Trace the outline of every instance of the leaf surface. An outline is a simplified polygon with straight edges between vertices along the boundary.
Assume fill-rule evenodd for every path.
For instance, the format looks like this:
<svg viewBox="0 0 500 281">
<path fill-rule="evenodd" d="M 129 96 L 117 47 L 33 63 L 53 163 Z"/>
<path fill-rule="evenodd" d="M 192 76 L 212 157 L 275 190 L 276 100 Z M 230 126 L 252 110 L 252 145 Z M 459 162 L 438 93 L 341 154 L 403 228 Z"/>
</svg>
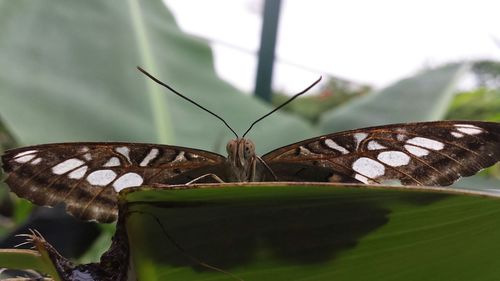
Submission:
<svg viewBox="0 0 500 281">
<path fill-rule="evenodd" d="M 126 222 L 132 253 L 133 267 L 141 280 L 237 280 L 234 275 L 246 281 L 260 280 L 496 280 L 500 263 L 496 257 L 500 249 L 500 199 L 449 193 L 451 189 L 397 189 L 389 187 L 375 187 L 327 185 L 264 185 L 243 185 L 181 190 L 143 190 L 124 194 L 129 214 Z M 201 263 L 220 269 L 210 269 Z"/>
</svg>

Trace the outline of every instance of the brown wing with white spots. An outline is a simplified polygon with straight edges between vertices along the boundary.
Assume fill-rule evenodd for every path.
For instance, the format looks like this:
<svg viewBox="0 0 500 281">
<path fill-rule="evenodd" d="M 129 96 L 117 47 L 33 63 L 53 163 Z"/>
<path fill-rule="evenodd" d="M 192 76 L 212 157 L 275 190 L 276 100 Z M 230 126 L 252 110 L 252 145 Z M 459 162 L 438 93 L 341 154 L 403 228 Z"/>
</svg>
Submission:
<svg viewBox="0 0 500 281">
<path fill-rule="evenodd" d="M 64 202 L 68 211 L 75 216 L 85 220 L 96 220 L 100 222 L 110 222 L 115 220 L 117 216 L 117 192 L 125 188 L 136 186 L 156 184 L 168 184 L 172 181 L 186 181 L 204 173 L 204 167 L 218 167 L 225 162 L 225 157 L 210 152 L 180 147 L 150 144 L 114 143 L 60 143 L 26 147 L 10 150 L 2 156 L 3 168 L 6 173 L 5 181 L 17 195 L 39 205 L 52 206 Z"/>
<path fill-rule="evenodd" d="M 440 121 L 418 123 L 398 124 L 367 128 L 331 134 L 307 140 L 278 149 L 263 156 L 263 160 L 268 164 L 280 180 L 297 181 L 323 181 L 340 182 L 383 183 L 393 182 L 405 185 L 450 185 L 460 177 L 473 175 L 483 168 L 493 165 L 500 160 L 500 123 L 465 121 Z"/>
</svg>

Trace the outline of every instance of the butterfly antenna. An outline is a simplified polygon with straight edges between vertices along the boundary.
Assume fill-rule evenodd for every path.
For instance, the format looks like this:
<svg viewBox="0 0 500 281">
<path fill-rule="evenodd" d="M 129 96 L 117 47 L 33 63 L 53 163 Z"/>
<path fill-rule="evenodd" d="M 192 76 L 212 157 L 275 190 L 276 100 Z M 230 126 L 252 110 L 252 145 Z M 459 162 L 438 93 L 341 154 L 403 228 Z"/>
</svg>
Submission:
<svg viewBox="0 0 500 281">
<path fill-rule="evenodd" d="M 235 138 L 239 138 L 238 134 L 233 130 L 225 120 L 218 115 L 189 98 L 180 93 L 168 85 L 158 79 L 146 71 L 142 68 L 138 66 L 137 65 L 137 69 L 154 81 L 159 84 L 163 86 L 175 94 L 184 99 L 197 106 L 198 107 L 214 116 L 220 120 L 225 124 L 227 128 L 229 128 L 232 133 L 237 137 Z"/>
<path fill-rule="evenodd" d="M 288 104 L 298 97 L 304 94 L 305 93 L 321 81 L 322 77 L 320 76 L 317 80 L 305 89 L 302 91 L 296 94 L 292 97 L 268 113 L 258 119 L 252 123 L 242 136 L 243 139 L 247 134 L 253 127 L 254 125 L 262 120 L 275 112 Z"/>
</svg>

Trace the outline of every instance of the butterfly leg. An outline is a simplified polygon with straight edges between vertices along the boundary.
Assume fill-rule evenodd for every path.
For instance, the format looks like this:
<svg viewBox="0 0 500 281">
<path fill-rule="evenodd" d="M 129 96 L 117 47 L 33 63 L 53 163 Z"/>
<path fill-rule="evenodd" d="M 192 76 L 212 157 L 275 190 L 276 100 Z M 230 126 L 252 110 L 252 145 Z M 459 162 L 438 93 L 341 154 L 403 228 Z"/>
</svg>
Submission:
<svg viewBox="0 0 500 281">
<path fill-rule="evenodd" d="M 56 249 L 44 239 L 42 235 L 36 230 L 29 229 L 30 234 L 19 234 L 15 236 L 22 237 L 26 238 L 26 242 L 19 245 L 29 244 L 33 244 L 32 249 L 36 250 L 36 251 L 45 258 L 51 259 L 50 260 L 56 268 L 57 272 L 62 276 L 63 280 L 69 280 L 64 278 L 67 273 L 72 271 L 74 267 L 73 263 L 68 260 L 58 253 Z"/>
<path fill-rule="evenodd" d="M 210 173 L 198 177 L 184 184 L 186 185 L 190 185 L 194 183 L 198 182 L 203 179 L 210 177 L 216 181 L 220 183 L 226 183 L 221 179 L 216 174 Z"/>
<path fill-rule="evenodd" d="M 256 159 L 260 161 L 266 169 L 268 171 L 269 171 L 275 181 L 278 181 L 278 179 L 275 173 L 274 172 L 269 166 L 261 157 L 257 156 L 256 155 Z"/>
</svg>

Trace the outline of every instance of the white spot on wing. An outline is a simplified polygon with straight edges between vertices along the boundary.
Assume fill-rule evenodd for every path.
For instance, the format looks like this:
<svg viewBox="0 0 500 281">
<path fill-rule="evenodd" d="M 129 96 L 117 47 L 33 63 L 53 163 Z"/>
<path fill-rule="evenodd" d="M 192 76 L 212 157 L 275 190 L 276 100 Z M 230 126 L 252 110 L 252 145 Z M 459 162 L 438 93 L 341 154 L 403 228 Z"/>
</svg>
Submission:
<svg viewBox="0 0 500 281">
<path fill-rule="evenodd" d="M 381 181 L 380 184 L 385 185 L 397 186 L 401 186 L 403 185 L 401 181 L 402 180 L 396 179 L 388 179 Z"/>
<path fill-rule="evenodd" d="M 90 184 L 95 185 L 101 186 L 105 186 L 112 182 L 116 177 L 118 175 L 113 171 L 108 169 L 106 170 L 98 170 L 91 173 L 87 176 L 87 180 Z"/>
<path fill-rule="evenodd" d="M 26 155 L 31 154 L 38 152 L 37 150 L 30 150 L 22 152 L 21 152 L 14 156 L 14 158 L 16 158 L 21 157 Z"/>
<path fill-rule="evenodd" d="M 369 142 L 367 146 L 368 150 L 375 150 L 386 149 L 386 147 L 380 144 L 376 141 L 373 140 Z"/>
<path fill-rule="evenodd" d="M 383 163 L 393 167 L 403 166 L 408 164 L 411 158 L 406 154 L 402 152 L 398 151 L 385 151 L 378 154 L 377 159 Z"/>
<path fill-rule="evenodd" d="M 87 161 L 93 160 L 92 159 L 91 154 L 89 153 L 85 153 L 83 156 L 83 158 Z"/>
<path fill-rule="evenodd" d="M 342 153 L 343 154 L 347 154 L 350 152 L 347 149 L 337 144 L 337 143 L 330 139 L 325 139 L 324 143 L 330 148 L 338 151 Z"/>
<path fill-rule="evenodd" d="M 184 155 L 185 153 L 184 151 L 180 151 L 179 153 L 172 162 L 184 161 L 187 160 Z"/>
<path fill-rule="evenodd" d="M 102 166 L 105 167 L 113 167 L 120 166 L 120 161 L 118 157 L 112 157 Z"/>
<path fill-rule="evenodd" d="M 411 145 L 406 145 L 404 146 L 407 151 L 416 156 L 419 157 L 428 155 L 430 152 L 429 150 L 418 147 Z"/>
<path fill-rule="evenodd" d="M 451 132 L 451 135 L 457 138 L 462 138 L 464 135 L 462 133 L 456 132 Z"/>
<path fill-rule="evenodd" d="M 128 161 L 128 162 L 132 162 L 130 160 L 129 152 L 130 154 L 130 149 L 128 147 L 124 146 L 123 147 L 119 147 L 115 148 L 115 151 L 123 155 Z"/>
<path fill-rule="evenodd" d="M 385 169 L 384 165 L 372 159 L 364 157 L 360 157 L 362 158 L 357 159 L 352 165 L 353 170 L 359 173 L 364 176 L 371 178 L 375 178 L 384 175 L 385 171 Z"/>
<path fill-rule="evenodd" d="M 479 134 L 483 132 L 481 129 L 477 128 L 460 127 L 458 127 L 457 130 L 463 133 L 470 135 L 474 135 Z"/>
<path fill-rule="evenodd" d="M 155 159 L 158 155 L 159 151 L 157 148 L 152 148 L 149 153 L 145 156 L 143 160 L 141 161 L 140 166 L 144 166 L 143 167 L 148 165 L 150 161 Z"/>
<path fill-rule="evenodd" d="M 434 150 L 440 150 L 444 148 L 444 144 L 438 141 L 422 137 L 415 137 L 413 138 L 408 140 L 407 143 L 423 147 Z"/>
<path fill-rule="evenodd" d="M 140 186 L 143 182 L 143 179 L 139 174 L 130 172 L 123 175 L 116 180 L 113 184 L 113 186 L 116 192 L 120 192 L 123 189 L 136 186 Z"/>
<path fill-rule="evenodd" d="M 482 129 L 474 125 L 470 124 L 456 124 L 453 126 L 458 127 L 464 127 L 469 128 Z"/>
<path fill-rule="evenodd" d="M 356 174 L 355 176 L 355 180 L 356 179 L 363 183 L 367 184 L 369 183 L 368 178 L 362 175 L 358 174 Z"/>
<path fill-rule="evenodd" d="M 31 162 L 30 163 L 30 164 L 35 165 L 36 165 L 40 163 L 41 163 L 42 159 L 43 158 L 39 157 L 37 158 Z"/>
<path fill-rule="evenodd" d="M 198 159 L 201 158 L 199 155 L 190 153 L 190 155 L 189 153 L 190 158 L 194 159 Z"/>
<path fill-rule="evenodd" d="M 355 141 L 356 145 L 356 150 L 359 146 L 359 144 L 369 135 L 366 133 L 355 133 L 354 136 Z"/>
<path fill-rule="evenodd" d="M 84 164 L 84 161 L 74 158 L 70 158 L 72 159 L 68 159 L 63 162 L 60 163 L 53 167 L 52 166 L 52 171 L 54 174 L 61 175 L 80 166 Z"/>
<path fill-rule="evenodd" d="M 25 155 L 14 159 L 15 162 L 22 163 L 26 163 L 30 161 L 37 156 L 33 154 L 29 154 L 31 155 Z"/>
<path fill-rule="evenodd" d="M 70 173 L 69 173 L 68 177 L 72 179 L 81 179 L 86 173 L 88 168 L 89 167 L 85 165 L 75 170 Z"/>
<path fill-rule="evenodd" d="M 299 154 L 302 155 L 308 155 L 312 154 L 310 150 L 302 146 L 299 146 L 299 151 L 300 149 Z"/>
<path fill-rule="evenodd" d="M 398 141 L 404 141 L 406 137 L 406 135 L 402 134 L 398 134 L 396 137 Z"/>
</svg>

